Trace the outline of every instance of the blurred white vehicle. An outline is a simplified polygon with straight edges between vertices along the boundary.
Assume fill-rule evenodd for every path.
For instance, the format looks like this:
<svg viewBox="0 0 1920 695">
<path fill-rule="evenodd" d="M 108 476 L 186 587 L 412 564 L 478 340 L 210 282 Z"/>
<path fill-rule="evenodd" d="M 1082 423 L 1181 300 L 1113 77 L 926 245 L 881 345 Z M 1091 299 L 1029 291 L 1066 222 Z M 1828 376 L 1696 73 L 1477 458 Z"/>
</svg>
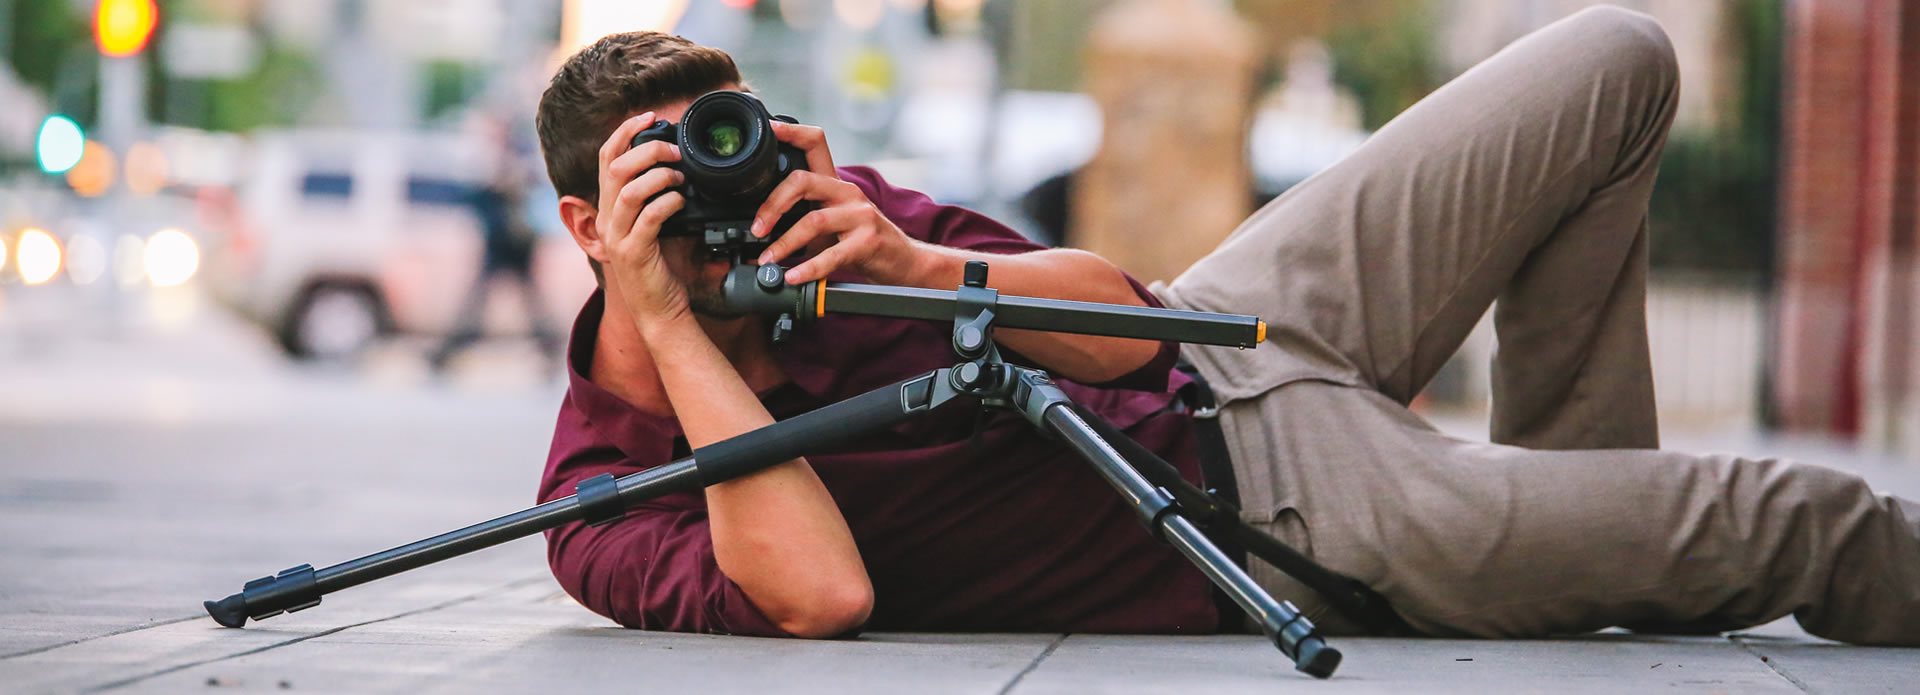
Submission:
<svg viewBox="0 0 1920 695">
<path fill-rule="evenodd" d="M 230 199 L 207 206 L 208 258 L 204 279 L 215 298 L 268 327 L 291 356 L 306 359 L 338 359 L 352 356 L 382 337 L 404 334 L 438 336 L 449 332 L 481 264 L 482 228 L 465 198 L 493 167 L 487 147 L 452 134 L 291 131 L 258 134 L 246 174 Z M 595 284 L 583 255 L 559 226 L 548 185 L 537 180 L 529 183 L 530 219 L 543 225 L 533 260 L 535 284 L 555 330 L 563 331 Z M 526 327 L 523 304 L 495 291 L 487 316 L 490 333 L 501 325 Z"/>
</svg>

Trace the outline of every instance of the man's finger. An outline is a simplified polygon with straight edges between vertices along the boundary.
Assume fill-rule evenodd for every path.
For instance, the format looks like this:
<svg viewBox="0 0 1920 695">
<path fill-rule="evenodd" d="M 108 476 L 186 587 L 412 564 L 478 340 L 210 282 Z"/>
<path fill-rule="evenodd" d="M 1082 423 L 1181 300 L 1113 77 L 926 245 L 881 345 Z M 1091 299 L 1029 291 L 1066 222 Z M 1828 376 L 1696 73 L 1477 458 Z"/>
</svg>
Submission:
<svg viewBox="0 0 1920 695">
<path fill-rule="evenodd" d="M 758 261 L 763 264 L 787 257 L 804 248 L 816 239 L 825 236 L 835 236 L 851 231 L 857 227 L 860 220 L 853 214 L 854 208 L 830 207 L 812 211 L 803 216 L 789 229 L 763 251 Z"/>
<path fill-rule="evenodd" d="M 831 207 L 810 212 L 802 217 L 789 229 L 763 251 L 758 260 L 762 265 L 790 255 L 826 231 L 825 222 Z"/>
<path fill-rule="evenodd" d="M 825 177 L 810 171 L 795 171 L 773 189 L 756 212 L 750 231 L 755 237 L 764 237 L 770 232 L 776 222 L 801 200 L 813 200 L 829 204 L 850 202 L 859 189 L 852 184 L 835 178 Z"/>
<path fill-rule="evenodd" d="M 630 142 L 633 136 L 650 125 L 655 121 L 655 112 L 649 111 L 630 118 L 620 123 L 599 148 L 598 162 L 603 172 L 608 163 L 630 149 Z"/>
<path fill-rule="evenodd" d="M 668 141 L 652 141 L 630 149 L 617 157 L 606 166 L 607 176 L 617 184 L 626 181 L 659 164 L 680 161 L 681 157 L 678 147 Z"/>
<path fill-rule="evenodd" d="M 631 223 L 632 215 L 638 212 L 637 206 L 622 210 L 614 204 L 620 190 L 630 182 L 627 178 L 616 178 L 609 174 L 610 165 L 615 159 L 627 153 L 632 136 L 652 122 L 654 113 L 650 111 L 634 116 L 619 124 L 599 148 L 597 166 L 598 184 L 596 194 L 599 214 L 611 223 L 601 229 L 603 243 L 610 243 L 618 238 Z"/>
<path fill-rule="evenodd" d="M 828 247 L 812 258 L 787 271 L 785 278 L 786 283 L 793 285 L 802 284 L 826 277 L 857 258 L 868 249 L 869 244 L 868 240 L 846 237 L 842 237 L 840 242 Z"/>
<path fill-rule="evenodd" d="M 824 176 L 838 177 L 824 132 L 821 128 L 809 125 L 791 124 L 776 120 L 771 122 L 776 139 L 799 148 L 806 153 L 809 170 Z"/>
<path fill-rule="evenodd" d="M 764 237 L 771 229 L 774 223 L 781 217 L 796 203 L 806 195 L 807 188 L 815 184 L 818 175 L 808 171 L 798 171 L 791 173 L 772 190 L 757 210 L 750 227 L 750 234 L 756 237 Z"/>
<path fill-rule="evenodd" d="M 661 191 L 679 185 L 684 179 L 684 173 L 668 168 L 657 168 L 648 171 L 626 183 L 614 194 L 611 200 L 602 200 L 602 207 L 608 210 L 603 242 L 607 244 L 619 243 L 635 226 L 640 214 Z"/>
<path fill-rule="evenodd" d="M 678 212 L 684 207 L 685 199 L 679 191 L 668 191 L 648 203 L 638 216 L 632 229 L 632 243 L 656 244 L 662 226 L 669 217 Z"/>
</svg>

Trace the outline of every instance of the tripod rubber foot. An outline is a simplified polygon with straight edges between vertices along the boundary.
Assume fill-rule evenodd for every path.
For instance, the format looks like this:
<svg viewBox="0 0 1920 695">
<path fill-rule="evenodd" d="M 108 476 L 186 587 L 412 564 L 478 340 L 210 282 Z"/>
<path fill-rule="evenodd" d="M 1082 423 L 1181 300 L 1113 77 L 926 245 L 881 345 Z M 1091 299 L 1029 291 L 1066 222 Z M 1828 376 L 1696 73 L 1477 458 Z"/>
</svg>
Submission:
<svg viewBox="0 0 1920 695">
<path fill-rule="evenodd" d="M 1314 636 L 1301 640 L 1295 658 L 1297 670 L 1317 678 L 1324 679 L 1329 678 L 1341 663 L 1342 655 L 1337 649 L 1328 645 L 1321 637 Z"/>
<path fill-rule="evenodd" d="M 222 626 L 230 628 L 242 628 L 248 619 L 244 594 L 235 594 L 218 601 L 204 601 L 203 605 L 213 619 Z"/>
</svg>

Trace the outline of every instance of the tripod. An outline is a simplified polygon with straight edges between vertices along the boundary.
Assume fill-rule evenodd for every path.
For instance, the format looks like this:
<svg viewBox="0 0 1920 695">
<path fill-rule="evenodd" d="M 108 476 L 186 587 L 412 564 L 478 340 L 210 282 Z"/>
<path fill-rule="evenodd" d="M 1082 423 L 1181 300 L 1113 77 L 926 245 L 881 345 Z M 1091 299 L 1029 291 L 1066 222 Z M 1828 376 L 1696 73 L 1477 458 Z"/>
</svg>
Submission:
<svg viewBox="0 0 1920 695">
<path fill-rule="evenodd" d="M 1274 600 L 1190 520 L 1172 492 L 1151 483 L 1116 449 L 1142 449 L 1095 413 L 1076 406 L 1045 372 L 1004 362 L 991 336 L 995 326 L 1249 348 L 1264 340 L 1265 324 L 1254 317 L 1008 296 L 987 287 L 987 263 L 967 263 L 962 287 L 949 291 L 819 281 L 798 286 L 786 285 L 780 266 L 735 266 L 722 285 L 727 304 L 743 311 L 776 316 L 773 328 L 776 343 L 827 312 L 952 321 L 952 344 L 959 362 L 696 450 L 690 457 L 618 478 L 606 473 L 577 483 L 576 494 L 484 522 L 324 568 L 303 565 L 248 582 L 241 592 L 203 605 L 219 624 L 229 627 L 318 605 L 323 595 L 577 521 L 603 525 L 618 520 L 629 506 L 667 494 L 693 491 L 799 457 L 830 452 L 897 423 L 957 403 L 1015 411 L 1035 427 L 1058 438 L 1094 468 L 1132 508 L 1148 531 L 1174 547 L 1260 625 L 1267 638 L 1303 672 L 1324 679 L 1335 671 L 1342 656 L 1291 603 Z"/>
</svg>

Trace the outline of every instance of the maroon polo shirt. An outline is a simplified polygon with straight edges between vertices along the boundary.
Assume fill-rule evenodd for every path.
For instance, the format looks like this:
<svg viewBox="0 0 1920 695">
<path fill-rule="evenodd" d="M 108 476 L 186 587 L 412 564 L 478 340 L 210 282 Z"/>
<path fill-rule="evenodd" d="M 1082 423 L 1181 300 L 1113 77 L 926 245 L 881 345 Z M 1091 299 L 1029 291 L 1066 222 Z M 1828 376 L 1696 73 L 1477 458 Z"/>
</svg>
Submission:
<svg viewBox="0 0 1920 695">
<path fill-rule="evenodd" d="M 1149 536 L 1132 511 L 1089 465 L 1009 411 L 987 413 L 957 405 L 875 434 L 854 450 L 807 458 L 843 512 L 871 577 L 876 602 L 867 630 L 1200 633 L 1216 631 L 1221 621 L 1207 580 L 1175 551 Z M 672 494 L 643 503 L 609 526 L 567 524 L 547 532 L 550 567 L 565 590 L 587 608 L 633 629 L 785 636 L 716 565 L 703 494 Z M 775 418 L 780 420 L 952 363 L 949 324 L 830 314 L 773 351 L 790 382 L 758 395 Z M 571 494 L 579 481 L 605 472 L 623 476 L 691 455 L 676 420 L 643 413 L 588 379 L 604 299 L 596 292 L 575 321 L 568 358 L 570 386 L 561 408 L 538 500 L 543 502 Z M 1176 347 L 1169 343 L 1142 369 L 1100 387 L 1059 380 L 1067 394 L 1174 463 L 1189 480 L 1200 480 L 1191 419 L 1171 406 L 1183 377 L 1171 370 Z M 839 171 L 913 239 L 996 254 L 1014 254 L 1043 248 L 982 215 L 889 185 L 870 169 L 850 166 Z M 1135 281 L 1137 295 L 1156 307 L 1159 302 Z"/>
</svg>

